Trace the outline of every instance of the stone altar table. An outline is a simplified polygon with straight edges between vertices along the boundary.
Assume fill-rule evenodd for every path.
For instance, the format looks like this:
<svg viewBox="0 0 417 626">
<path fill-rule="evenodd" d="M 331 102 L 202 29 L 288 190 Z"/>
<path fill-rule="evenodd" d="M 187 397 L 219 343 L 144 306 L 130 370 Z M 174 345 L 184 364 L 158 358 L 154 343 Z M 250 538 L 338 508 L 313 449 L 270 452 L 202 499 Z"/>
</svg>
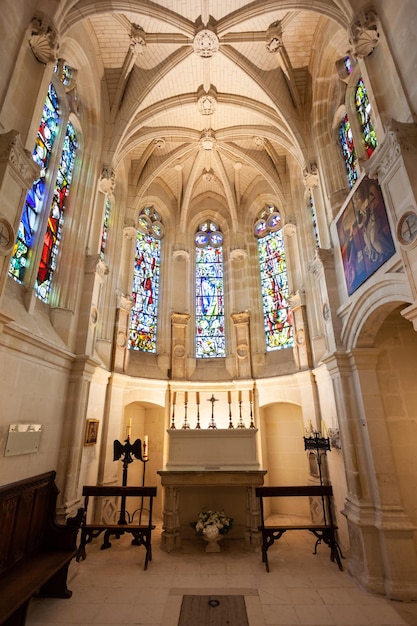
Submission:
<svg viewBox="0 0 417 626">
<path fill-rule="evenodd" d="M 159 470 L 158 473 L 161 477 L 161 483 L 165 490 L 165 498 L 163 516 L 163 529 L 161 537 L 161 549 L 170 552 L 181 547 L 180 495 L 187 489 L 198 488 L 199 491 L 208 488 L 215 488 L 219 490 L 225 488 L 243 491 L 245 496 L 245 523 L 244 536 L 246 549 L 255 550 L 261 547 L 261 537 L 258 528 L 260 521 L 259 501 L 255 494 L 255 487 L 263 485 L 266 470 L 225 469 L 213 470 L 205 470 L 179 469 L 177 470 Z M 234 517 L 234 512 L 229 510 L 225 512 L 230 516 Z"/>
</svg>

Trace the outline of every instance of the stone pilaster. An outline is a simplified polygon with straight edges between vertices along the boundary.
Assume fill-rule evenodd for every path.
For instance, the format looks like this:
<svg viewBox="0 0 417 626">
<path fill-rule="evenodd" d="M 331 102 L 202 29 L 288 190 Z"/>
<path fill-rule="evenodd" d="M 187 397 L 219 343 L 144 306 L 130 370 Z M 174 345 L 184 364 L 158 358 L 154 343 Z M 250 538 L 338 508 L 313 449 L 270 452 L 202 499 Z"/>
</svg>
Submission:
<svg viewBox="0 0 417 626">
<path fill-rule="evenodd" d="M 173 313 L 171 316 L 171 337 L 172 355 L 171 378 L 183 380 L 186 378 L 187 351 L 186 347 L 187 343 L 188 328 L 190 317 L 190 315 L 185 313 Z"/>
<path fill-rule="evenodd" d="M 113 361 L 113 371 L 122 372 L 126 371 L 128 363 L 128 344 L 129 326 L 130 314 L 132 309 L 133 303 L 131 296 L 119 294 L 116 315 Z"/>
<path fill-rule="evenodd" d="M 250 342 L 249 324 L 250 320 L 250 316 L 248 312 L 241 312 L 230 315 L 234 326 L 236 349 L 236 366 L 237 378 L 243 379 L 247 379 L 252 376 L 251 367 Z"/>
<path fill-rule="evenodd" d="M 295 293 L 290 295 L 288 299 L 291 308 L 294 333 L 294 355 L 298 370 L 303 370 L 312 367 L 312 356 L 311 351 L 309 329 L 308 325 L 304 293 L 298 291 Z"/>
</svg>

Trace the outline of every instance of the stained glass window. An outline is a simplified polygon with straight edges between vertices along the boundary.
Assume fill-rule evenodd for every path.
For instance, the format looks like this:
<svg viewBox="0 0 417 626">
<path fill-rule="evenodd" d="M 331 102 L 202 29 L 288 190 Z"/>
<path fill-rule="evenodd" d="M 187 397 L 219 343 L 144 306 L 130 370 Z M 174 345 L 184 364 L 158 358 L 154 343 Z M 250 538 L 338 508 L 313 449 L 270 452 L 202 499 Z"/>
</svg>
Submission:
<svg viewBox="0 0 417 626">
<path fill-rule="evenodd" d="M 218 227 L 213 221 L 209 220 L 200 225 L 199 230 L 195 235 L 196 255 L 196 358 L 222 357 L 226 355 L 224 315 L 224 291 L 223 268 L 223 236 Z"/>
<path fill-rule="evenodd" d="M 355 95 L 355 100 L 356 110 L 358 114 L 360 124 L 362 133 L 362 138 L 368 158 L 372 155 L 378 144 L 375 131 L 371 119 L 371 107 L 366 89 L 362 77 L 358 82 Z"/>
<path fill-rule="evenodd" d="M 357 156 L 350 124 L 347 114 L 345 114 L 339 127 L 339 137 L 347 172 L 348 180 L 350 187 L 353 187 L 358 177 L 357 166 Z"/>
<path fill-rule="evenodd" d="M 310 192 L 309 199 L 309 204 L 312 222 L 313 226 L 313 230 L 315 239 L 316 246 L 319 247 L 320 243 L 319 244 L 319 239 L 317 223 L 317 218 L 312 194 Z"/>
<path fill-rule="evenodd" d="M 157 326 L 157 320 L 159 297 L 160 262 L 161 246 L 161 240 L 164 235 L 164 229 L 158 213 L 151 207 L 144 207 L 138 219 L 138 230 L 136 240 L 135 259 L 133 275 L 132 293 L 133 305 L 130 316 L 129 337 L 129 349 L 152 353 L 156 353 Z"/>
<path fill-rule="evenodd" d="M 44 106 L 40 125 L 38 129 L 36 143 L 32 158 L 41 168 L 40 174 L 33 184 L 26 197 L 21 219 L 10 265 L 9 272 L 17 282 L 23 282 L 25 270 L 28 265 L 30 251 L 34 241 L 34 237 L 38 224 L 38 217 L 42 208 L 45 191 L 45 178 L 50 159 L 52 149 L 58 130 L 61 115 L 56 91 L 51 83 Z"/>
<path fill-rule="evenodd" d="M 260 266 L 261 288 L 263 306 L 264 326 L 266 338 L 266 347 L 267 351 L 277 350 L 293 346 L 293 333 L 290 308 L 288 302 L 289 293 L 284 244 L 281 222 L 279 213 L 273 205 L 269 205 L 261 211 L 254 226 L 254 233 L 258 239 L 258 250 Z"/>
<path fill-rule="evenodd" d="M 101 238 L 100 253 L 100 257 L 102 261 L 104 261 L 107 242 L 108 229 L 109 225 L 109 221 L 111 209 L 111 203 L 109 197 L 106 198 L 105 209 Z"/>
<path fill-rule="evenodd" d="M 45 302 L 48 301 L 51 288 L 53 274 L 56 268 L 57 256 L 62 235 L 62 229 L 63 225 L 66 200 L 70 189 L 78 144 L 75 131 L 71 122 L 68 122 L 62 150 L 58 172 L 43 245 L 37 278 L 35 284 L 35 291 L 38 297 Z"/>
</svg>

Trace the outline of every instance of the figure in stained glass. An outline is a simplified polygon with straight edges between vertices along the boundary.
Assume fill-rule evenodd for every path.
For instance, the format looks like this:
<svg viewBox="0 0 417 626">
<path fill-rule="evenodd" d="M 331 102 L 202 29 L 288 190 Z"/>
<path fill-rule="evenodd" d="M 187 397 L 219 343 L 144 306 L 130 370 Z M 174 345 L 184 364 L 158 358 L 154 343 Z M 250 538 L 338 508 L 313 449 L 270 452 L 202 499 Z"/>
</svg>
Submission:
<svg viewBox="0 0 417 626">
<path fill-rule="evenodd" d="M 371 108 L 366 88 L 362 77 L 358 82 L 355 95 L 355 103 L 362 133 L 362 139 L 368 158 L 372 155 L 378 144 L 377 138 L 371 118 Z"/>
<path fill-rule="evenodd" d="M 163 227 L 158 214 L 149 207 L 144 207 L 138 219 L 138 230 L 136 239 L 135 262 L 133 274 L 132 293 L 133 306 L 131 310 L 129 332 L 129 348 L 133 350 L 140 350 L 145 352 L 156 353 L 157 322 L 159 291 L 161 239 L 164 233 Z"/>
<path fill-rule="evenodd" d="M 47 302 L 50 294 L 53 274 L 56 268 L 57 257 L 62 234 L 62 230 L 64 218 L 65 204 L 70 188 L 78 143 L 73 125 L 68 122 L 56 181 L 41 256 L 35 288 L 35 292 L 42 301 Z"/>
<path fill-rule="evenodd" d="M 38 223 L 38 217 L 42 209 L 45 189 L 45 178 L 50 159 L 52 148 L 58 131 L 61 113 L 55 88 L 50 84 L 44 105 L 40 124 L 38 129 L 36 142 L 32 158 L 41 168 L 39 177 L 34 182 L 26 197 L 21 219 L 14 248 L 9 267 L 9 272 L 13 278 L 19 282 L 23 282 L 26 268 L 29 262 L 29 257 Z"/>
<path fill-rule="evenodd" d="M 267 206 L 259 215 L 254 227 L 254 232 L 258 239 L 258 250 L 260 266 L 262 303 L 263 301 L 264 324 L 267 351 L 276 350 L 293 346 L 293 333 L 290 308 L 288 302 L 288 284 L 282 228 L 276 229 L 276 225 L 280 223 L 279 214 L 273 206 Z M 273 225 L 274 231 L 267 227 L 263 228 L 258 227 L 261 222 Z M 266 214 L 278 215 L 276 219 L 266 219 Z"/>
<path fill-rule="evenodd" d="M 353 187 L 358 177 L 357 166 L 357 155 L 350 123 L 346 112 L 341 122 L 339 128 L 339 137 L 347 173 L 348 180 L 350 187 Z"/>
<path fill-rule="evenodd" d="M 224 294 L 223 271 L 223 252 L 222 247 L 223 237 L 216 224 L 209 220 L 200 225 L 199 231 L 195 234 L 196 252 L 196 358 L 217 357 L 224 357 L 226 353 L 224 319 Z"/>
</svg>

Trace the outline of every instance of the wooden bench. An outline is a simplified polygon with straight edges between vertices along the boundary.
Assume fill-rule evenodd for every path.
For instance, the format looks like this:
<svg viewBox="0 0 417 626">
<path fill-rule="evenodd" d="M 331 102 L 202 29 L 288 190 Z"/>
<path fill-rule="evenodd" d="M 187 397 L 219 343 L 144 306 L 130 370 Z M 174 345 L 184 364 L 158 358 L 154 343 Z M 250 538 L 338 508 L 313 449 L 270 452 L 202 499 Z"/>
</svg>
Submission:
<svg viewBox="0 0 417 626">
<path fill-rule="evenodd" d="M 324 485 L 322 486 L 268 486 L 256 488 L 256 495 L 260 500 L 261 524 L 258 528 L 261 532 L 262 536 L 262 560 L 265 564 L 267 572 L 269 572 L 269 566 L 267 554 L 268 549 L 287 531 L 292 530 L 306 530 L 315 535 L 316 539 L 314 554 L 317 554 L 317 545 L 323 541 L 330 549 L 330 558 L 332 562 L 336 561 L 340 570 L 343 570 L 341 559 L 343 556 L 336 539 L 336 533 L 337 527 L 333 522 L 331 506 L 331 498 L 333 494 L 331 485 Z M 321 497 L 323 520 L 321 523 L 313 523 L 274 525 L 265 525 L 264 498 L 289 497 L 293 496 L 298 497 Z"/>
<path fill-rule="evenodd" d="M 67 587 L 67 575 L 70 561 L 76 554 L 77 535 L 84 510 L 79 509 L 76 517 L 68 519 L 66 524 L 61 524 L 56 521 L 56 500 L 59 492 L 55 483 L 55 470 L 42 474 L 0 487 L 0 624 L 10 626 L 21 626 L 25 623 L 27 611 L 30 601 L 35 595 L 58 598 L 69 598 L 73 594 Z"/>
<path fill-rule="evenodd" d="M 108 538 L 113 535 L 117 538 L 127 532 L 133 535 L 132 545 L 143 545 L 146 549 L 144 571 L 152 559 L 152 549 L 151 540 L 152 530 L 156 527 L 152 522 L 153 499 L 157 494 L 157 487 L 117 486 L 83 486 L 84 504 L 84 515 L 81 527 L 81 538 L 77 554 L 77 561 L 86 559 L 85 545 L 104 532 L 104 539 L 100 549 L 104 550 L 112 546 Z M 121 516 L 118 522 L 108 522 L 102 521 L 98 523 L 88 521 L 88 507 L 90 497 L 97 497 L 120 498 L 121 502 Z M 125 515 L 125 505 L 127 497 L 141 498 L 141 507 L 138 514 L 138 522 L 126 522 Z M 141 524 L 141 514 L 142 510 L 146 512 L 147 523 Z M 144 498 L 148 498 L 148 506 L 143 508 Z"/>
</svg>

